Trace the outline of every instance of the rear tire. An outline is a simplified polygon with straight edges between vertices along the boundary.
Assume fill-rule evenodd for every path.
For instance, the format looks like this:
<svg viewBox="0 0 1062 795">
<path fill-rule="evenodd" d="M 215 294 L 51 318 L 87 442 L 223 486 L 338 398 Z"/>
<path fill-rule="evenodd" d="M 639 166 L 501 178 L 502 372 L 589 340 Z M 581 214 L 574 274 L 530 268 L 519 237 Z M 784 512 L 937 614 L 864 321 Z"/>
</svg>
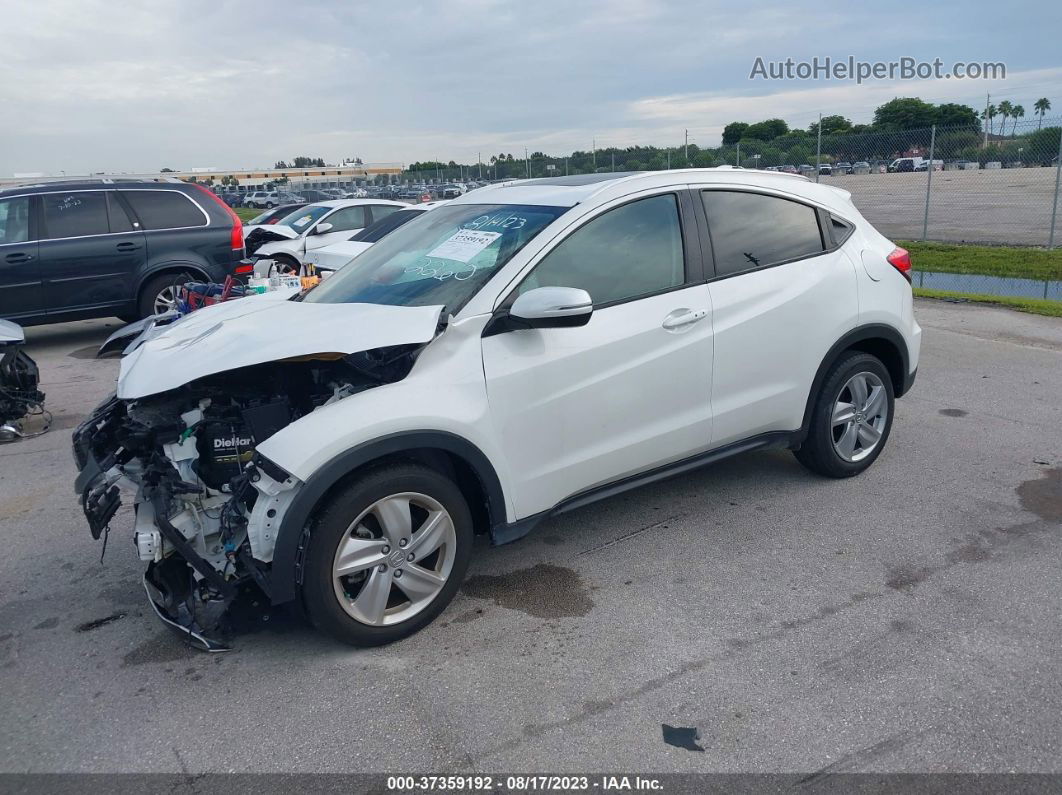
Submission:
<svg viewBox="0 0 1062 795">
<path fill-rule="evenodd" d="M 410 636 L 434 620 L 453 598 L 465 577 L 472 550 L 473 528 L 471 515 L 461 491 L 448 477 L 421 465 L 411 463 L 393 465 L 366 472 L 341 488 L 319 516 L 311 534 L 305 556 L 302 600 L 309 618 L 319 630 L 343 642 L 356 646 L 379 646 Z"/>
<path fill-rule="evenodd" d="M 807 436 L 801 448 L 793 452 L 799 462 L 811 471 L 827 477 L 844 478 L 860 474 L 868 468 L 882 452 L 888 439 L 894 414 L 894 394 L 892 381 L 888 371 L 879 359 L 867 353 L 848 351 L 828 371 L 813 405 Z"/>
<path fill-rule="evenodd" d="M 141 291 L 138 303 L 138 314 L 141 319 L 166 311 L 170 308 L 175 308 L 180 286 L 194 279 L 191 274 L 186 272 L 163 274 L 148 280 Z"/>
</svg>

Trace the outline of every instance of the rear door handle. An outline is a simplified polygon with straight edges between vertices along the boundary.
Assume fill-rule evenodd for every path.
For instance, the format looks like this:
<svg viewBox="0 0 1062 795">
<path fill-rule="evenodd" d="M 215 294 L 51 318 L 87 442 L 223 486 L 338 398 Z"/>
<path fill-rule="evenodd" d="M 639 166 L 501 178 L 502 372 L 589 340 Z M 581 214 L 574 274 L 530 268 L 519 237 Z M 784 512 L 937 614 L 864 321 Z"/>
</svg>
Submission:
<svg viewBox="0 0 1062 795">
<path fill-rule="evenodd" d="M 683 308 L 669 313 L 662 323 L 663 328 L 670 331 L 683 330 L 707 316 L 707 311 L 703 310 L 694 310 Z"/>
<path fill-rule="evenodd" d="M 138 244 L 130 242 L 124 242 L 117 244 L 117 250 L 121 252 L 127 252 L 136 250 L 140 248 Z"/>
<path fill-rule="evenodd" d="M 33 255 L 23 253 L 15 253 L 9 254 L 5 257 L 5 261 L 12 264 L 22 264 L 30 262 L 34 258 Z"/>
</svg>

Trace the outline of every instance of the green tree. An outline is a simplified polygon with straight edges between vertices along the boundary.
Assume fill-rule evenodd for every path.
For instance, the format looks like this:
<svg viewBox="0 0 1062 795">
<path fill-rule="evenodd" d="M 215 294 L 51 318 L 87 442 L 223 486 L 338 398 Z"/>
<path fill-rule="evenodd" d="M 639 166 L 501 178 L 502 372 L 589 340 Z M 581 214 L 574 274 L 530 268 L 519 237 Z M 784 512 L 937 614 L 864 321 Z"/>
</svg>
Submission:
<svg viewBox="0 0 1062 795">
<path fill-rule="evenodd" d="M 742 137 L 764 141 L 771 141 L 789 132 L 789 128 L 786 122 L 780 119 L 769 119 L 749 125 L 748 125 Z"/>
<path fill-rule="evenodd" d="M 1012 115 L 1013 107 L 1009 100 L 1004 100 L 998 105 L 997 110 L 998 114 L 1002 117 L 1000 129 L 1000 134 L 1005 136 L 1005 130 L 1007 119 Z"/>
<path fill-rule="evenodd" d="M 878 107 L 874 114 L 874 125 L 883 130 L 910 130 L 930 127 L 936 120 L 936 110 L 935 106 L 918 98 L 907 97 L 894 99 Z"/>
<path fill-rule="evenodd" d="M 1016 127 L 1019 119 L 1024 117 L 1025 113 L 1024 106 L 1017 104 L 1012 107 L 1011 113 L 1014 123 L 1012 129 L 1012 137 L 1016 136 Z"/>
<path fill-rule="evenodd" d="M 937 126 L 952 127 L 960 127 L 965 126 L 974 127 L 978 126 L 978 116 L 976 111 L 970 106 L 952 103 L 947 103 L 937 106 L 936 121 Z"/>
<path fill-rule="evenodd" d="M 165 167 L 160 170 L 160 173 L 173 173 L 175 170 L 171 168 Z"/>
<path fill-rule="evenodd" d="M 851 130 L 853 125 L 850 120 L 840 115 L 822 116 L 821 123 L 823 135 L 847 132 Z M 812 136 L 817 136 L 820 124 L 817 120 L 808 126 L 808 134 Z"/>
<path fill-rule="evenodd" d="M 953 158 L 958 157 L 960 152 L 966 149 L 978 147 L 981 138 L 978 133 L 971 130 L 955 130 L 938 134 L 936 141 L 936 153 L 943 158 Z"/>
<path fill-rule="evenodd" d="M 732 122 L 724 127 L 722 135 L 722 143 L 725 145 L 736 144 L 746 133 L 749 127 L 748 123 L 740 122 Z"/>
<path fill-rule="evenodd" d="M 1048 98 L 1039 98 L 1034 105 L 1035 113 L 1039 116 L 1038 125 L 1038 131 L 1041 127 L 1043 119 L 1047 111 L 1051 109 L 1051 104 Z"/>
<path fill-rule="evenodd" d="M 1023 142 L 1024 148 L 1033 162 L 1039 162 L 1045 165 L 1051 165 L 1059 150 L 1059 138 L 1062 133 L 1062 127 L 1052 126 L 1037 130 L 1026 137 Z"/>
</svg>

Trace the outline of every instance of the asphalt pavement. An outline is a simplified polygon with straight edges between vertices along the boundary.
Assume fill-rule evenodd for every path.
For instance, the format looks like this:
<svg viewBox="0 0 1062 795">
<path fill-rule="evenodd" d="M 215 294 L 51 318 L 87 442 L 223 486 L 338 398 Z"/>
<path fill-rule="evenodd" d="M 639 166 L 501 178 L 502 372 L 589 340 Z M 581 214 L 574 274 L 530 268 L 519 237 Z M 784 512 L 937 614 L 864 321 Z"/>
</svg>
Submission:
<svg viewBox="0 0 1062 795">
<path fill-rule="evenodd" d="M 925 329 L 921 369 L 913 392 L 900 401 L 889 447 L 866 475 L 842 482 L 813 477 L 784 452 L 753 453 L 550 520 L 518 544 L 478 547 L 465 588 L 434 625 L 402 643 L 369 651 L 337 646 L 282 612 L 251 614 L 233 652 L 210 656 L 185 647 L 147 609 L 124 506 L 102 562 L 73 495 L 69 432 L 113 386 L 118 362 L 91 358 L 95 348 L 118 321 L 89 321 L 27 330 L 56 422 L 48 435 L 0 447 L 0 772 L 166 771 L 506 772 L 652 771 L 657 772 L 1062 771 L 1062 321 L 985 307 L 920 301 L 916 310 Z"/>
</svg>

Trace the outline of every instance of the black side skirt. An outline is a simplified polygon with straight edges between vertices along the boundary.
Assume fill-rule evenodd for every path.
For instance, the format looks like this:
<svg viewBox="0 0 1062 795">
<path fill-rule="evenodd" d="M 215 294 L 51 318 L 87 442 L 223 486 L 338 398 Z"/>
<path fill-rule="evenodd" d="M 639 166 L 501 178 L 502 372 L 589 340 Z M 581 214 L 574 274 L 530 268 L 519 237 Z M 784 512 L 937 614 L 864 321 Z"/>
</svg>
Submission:
<svg viewBox="0 0 1062 795">
<path fill-rule="evenodd" d="M 656 468 L 581 492 L 567 498 L 553 508 L 511 523 L 496 526 L 491 530 L 492 544 L 497 545 L 509 543 L 525 536 L 538 524 L 545 519 L 609 498 L 630 490 L 692 471 L 749 451 L 767 449 L 792 449 L 799 445 L 800 431 L 767 433 L 711 450 Z"/>
</svg>

